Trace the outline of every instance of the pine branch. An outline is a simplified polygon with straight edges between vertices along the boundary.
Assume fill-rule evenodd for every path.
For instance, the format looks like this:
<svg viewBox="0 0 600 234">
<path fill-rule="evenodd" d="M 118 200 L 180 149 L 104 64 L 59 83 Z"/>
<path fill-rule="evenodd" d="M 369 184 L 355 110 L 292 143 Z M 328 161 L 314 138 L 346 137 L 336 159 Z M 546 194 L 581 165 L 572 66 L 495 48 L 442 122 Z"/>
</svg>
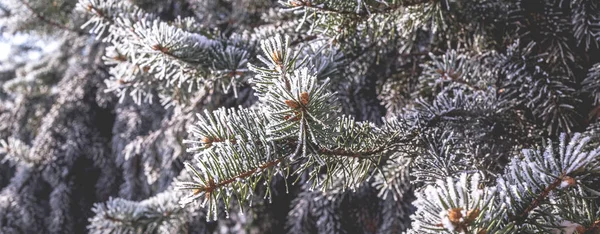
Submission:
<svg viewBox="0 0 600 234">
<path fill-rule="evenodd" d="M 144 220 L 140 218 L 132 219 L 124 218 L 120 218 L 116 216 L 114 216 L 108 213 L 104 213 L 104 218 L 113 222 L 117 222 L 121 223 L 126 226 L 132 226 L 137 227 L 146 225 L 153 222 L 144 221 Z M 162 217 L 159 219 L 165 219 L 167 220 L 176 213 L 182 210 L 183 209 L 175 209 L 177 210 L 164 212 Z M 110 210 L 107 203 L 103 203 L 102 205 L 103 205 L 105 210 Z"/>
<path fill-rule="evenodd" d="M 81 36 L 82 35 L 91 35 L 90 33 L 73 28 L 71 28 L 67 26 L 49 19 L 40 13 L 33 9 L 33 7 L 29 4 L 27 0 L 19 0 L 27 9 L 33 13 L 35 17 L 39 19 L 45 23 L 63 30 L 74 32 Z"/>
<path fill-rule="evenodd" d="M 561 175 L 553 181 L 535 197 L 523 212 L 515 216 L 511 215 L 510 220 L 515 221 L 519 224 L 523 224 L 527 219 L 527 218 L 532 211 L 542 205 L 549 195 L 563 183 L 566 181 L 574 181 L 573 178 L 569 177 L 565 175 Z"/>
<path fill-rule="evenodd" d="M 207 197 L 211 196 L 210 195 L 215 189 L 226 186 L 234 182 L 245 179 L 256 174 L 256 173 L 269 168 L 273 167 L 283 161 L 285 157 L 281 157 L 272 161 L 269 161 L 257 167 L 227 179 L 215 184 L 214 180 L 211 178 L 208 179 L 208 184 L 202 188 L 198 188 L 194 190 L 194 195 L 199 194 L 197 193 L 205 192 L 206 196 Z"/>
</svg>

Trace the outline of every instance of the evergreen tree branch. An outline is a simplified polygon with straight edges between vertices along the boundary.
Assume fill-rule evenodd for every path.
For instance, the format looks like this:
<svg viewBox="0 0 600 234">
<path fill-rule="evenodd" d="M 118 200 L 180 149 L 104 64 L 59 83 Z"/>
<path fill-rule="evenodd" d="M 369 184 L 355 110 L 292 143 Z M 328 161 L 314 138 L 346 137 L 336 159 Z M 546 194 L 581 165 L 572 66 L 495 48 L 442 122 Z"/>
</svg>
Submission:
<svg viewBox="0 0 600 234">
<path fill-rule="evenodd" d="M 284 160 L 285 156 L 271 161 L 269 161 L 250 170 L 241 173 L 225 180 L 220 181 L 219 183 L 215 183 L 213 179 L 211 178 L 208 179 L 208 184 L 203 187 L 196 188 L 194 191 L 194 196 L 199 193 L 204 192 L 208 198 L 215 189 L 227 186 L 230 184 L 239 180 L 242 180 L 254 175 L 258 172 L 262 171 L 275 166 Z"/>
<path fill-rule="evenodd" d="M 572 178 L 564 175 L 561 175 L 553 181 L 537 195 L 525 209 L 521 213 L 511 217 L 510 218 L 511 221 L 516 221 L 519 225 L 526 221 L 531 212 L 538 207 L 543 204 L 550 194 L 552 192 L 560 186 L 563 182 L 572 180 Z"/>
<path fill-rule="evenodd" d="M 74 32 L 81 36 L 82 35 L 91 35 L 90 33 L 80 30 L 73 28 L 67 26 L 47 18 L 43 15 L 35 10 L 28 2 L 27 0 L 18 0 L 30 11 L 34 14 L 34 16 L 42 21 L 47 24 L 55 27 L 61 29 L 72 32 Z"/>
</svg>

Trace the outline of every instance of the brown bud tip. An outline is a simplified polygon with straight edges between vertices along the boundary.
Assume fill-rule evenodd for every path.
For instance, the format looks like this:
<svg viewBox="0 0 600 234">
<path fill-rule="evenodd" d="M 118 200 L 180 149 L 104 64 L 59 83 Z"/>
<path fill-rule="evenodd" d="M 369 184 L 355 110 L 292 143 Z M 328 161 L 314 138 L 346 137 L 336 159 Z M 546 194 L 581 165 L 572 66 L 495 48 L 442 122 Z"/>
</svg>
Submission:
<svg viewBox="0 0 600 234">
<path fill-rule="evenodd" d="M 483 229 L 482 229 L 478 232 L 476 233 L 478 234 L 487 234 L 487 230 Z"/>
<path fill-rule="evenodd" d="M 448 217 L 450 221 L 454 223 L 458 223 L 462 221 L 460 219 L 463 217 L 461 211 L 464 209 L 460 208 L 453 208 L 448 211 Z"/>
<path fill-rule="evenodd" d="M 127 61 L 127 59 L 124 55 L 120 54 L 118 55 L 113 57 L 114 60 L 121 61 Z"/>
<path fill-rule="evenodd" d="M 208 184 L 208 186 L 211 192 L 213 189 L 214 189 L 216 184 L 215 183 L 213 178 L 211 177 L 209 177 Z"/>
<path fill-rule="evenodd" d="M 212 144 L 213 140 L 211 138 L 207 137 L 203 137 L 201 140 L 201 142 L 207 146 L 208 147 L 210 147 Z"/>
<path fill-rule="evenodd" d="M 469 223 L 473 221 L 479 216 L 480 212 L 480 210 L 476 208 L 468 211 L 467 212 L 465 222 Z"/>
<path fill-rule="evenodd" d="M 303 105 L 307 105 L 309 102 L 309 94 L 306 92 L 302 92 L 300 96 L 300 100 Z"/>
<path fill-rule="evenodd" d="M 282 61 L 281 55 L 278 51 L 274 51 L 271 55 L 272 59 L 277 65 L 281 65 Z"/>
<path fill-rule="evenodd" d="M 204 191 L 204 189 L 202 188 L 197 188 L 193 190 L 193 194 L 196 195 Z"/>
<path fill-rule="evenodd" d="M 287 106 L 293 109 L 295 109 L 299 108 L 299 106 L 298 102 L 297 102 L 293 100 L 286 100 L 284 101 Z"/>
<path fill-rule="evenodd" d="M 561 188 L 571 187 L 575 185 L 577 183 L 575 179 L 569 176 L 565 176 L 562 181 L 561 184 Z"/>
<path fill-rule="evenodd" d="M 156 44 L 151 47 L 154 50 L 160 51 L 164 53 L 167 53 L 168 52 L 168 48 L 164 47 L 163 46 L 159 44 Z"/>
</svg>

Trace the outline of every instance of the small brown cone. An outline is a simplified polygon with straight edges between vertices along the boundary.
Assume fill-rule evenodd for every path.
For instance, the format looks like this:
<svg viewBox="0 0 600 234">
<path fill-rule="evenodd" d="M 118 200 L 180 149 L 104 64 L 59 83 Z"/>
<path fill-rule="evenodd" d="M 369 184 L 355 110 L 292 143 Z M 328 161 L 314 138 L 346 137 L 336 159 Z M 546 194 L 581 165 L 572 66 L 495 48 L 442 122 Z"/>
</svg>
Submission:
<svg viewBox="0 0 600 234">
<path fill-rule="evenodd" d="M 300 100 L 303 105 L 307 105 L 309 102 L 309 94 L 306 92 L 302 92 L 300 96 Z"/>
<path fill-rule="evenodd" d="M 462 208 L 453 208 L 448 211 L 448 216 L 449 220 L 453 223 L 458 223 L 462 221 L 460 219 L 463 217 L 461 212 L 462 210 Z"/>
<path fill-rule="evenodd" d="M 208 147 L 210 147 L 212 144 L 212 139 L 211 139 L 208 137 L 203 137 L 201 141 L 204 144 Z"/>
<path fill-rule="evenodd" d="M 274 51 L 271 55 L 272 59 L 275 63 L 275 64 L 280 65 L 282 64 L 282 60 L 281 55 L 278 51 Z"/>
<path fill-rule="evenodd" d="M 193 190 L 193 194 L 196 195 L 204 191 L 204 188 L 197 188 Z"/>
<path fill-rule="evenodd" d="M 286 100 L 284 101 L 286 105 L 292 109 L 296 109 L 300 107 L 300 105 L 298 104 L 299 103 L 293 100 Z"/>
<path fill-rule="evenodd" d="M 479 216 L 480 212 L 480 210 L 476 208 L 475 209 L 469 210 L 466 215 L 465 222 L 468 223 L 472 222 Z"/>
<path fill-rule="evenodd" d="M 562 182 L 566 183 L 567 187 L 571 187 L 575 185 L 577 183 L 575 179 L 574 178 L 569 176 L 565 176 L 562 181 Z"/>
</svg>

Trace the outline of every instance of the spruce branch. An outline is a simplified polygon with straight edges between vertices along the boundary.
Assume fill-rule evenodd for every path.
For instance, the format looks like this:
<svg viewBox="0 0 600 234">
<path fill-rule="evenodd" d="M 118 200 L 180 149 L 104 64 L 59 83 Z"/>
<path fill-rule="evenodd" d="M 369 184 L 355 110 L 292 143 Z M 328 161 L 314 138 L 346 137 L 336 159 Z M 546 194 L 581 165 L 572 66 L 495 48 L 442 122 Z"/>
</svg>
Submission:
<svg viewBox="0 0 600 234">
<path fill-rule="evenodd" d="M 89 219 L 90 223 L 88 227 L 91 233 L 104 233 L 108 232 L 129 233 L 151 233 L 174 232 L 184 232 L 188 230 L 184 224 L 190 213 L 192 208 L 183 208 L 177 205 L 176 199 L 183 193 L 174 191 L 166 191 L 148 199 L 138 202 L 125 200 L 118 198 L 110 198 L 107 202 L 95 205 L 92 210 L 97 214 Z"/>
<path fill-rule="evenodd" d="M 217 189 L 227 186 L 232 183 L 237 181 L 244 180 L 251 176 L 254 176 L 262 171 L 270 168 L 282 162 L 283 158 L 280 158 L 273 160 L 241 173 L 225 180 L 215 183 L 214 178 L 208 177 L 206 184 L 192 184 L 182 183 L 181 186 L 182 189 L 193 189 L 193 195 L 196 196 L 201 193 L 203 193 L 207 199 L 210 199 L 211 193 Z M 186 169 L 193 173 L 200 178 L 200 172 L 196 169 L 189 163 L 185 163 Z M 189 203 L 186 201 L 181 201 L 184 203 Z M 195 199 L 195 197 L 191 197 L 190 199 Z"/>
<path fill-rule="evenodd" d="M 590 138 L 582 138 L 580 134 L 575 134 L 569 141 L 563 133 L 557 151 L 550 141 L 544 151 L 524 150 L 522 159 L 516 158 L 507 166 L 504 176 L 497 180 L 497 189 L 500 195 L 499 201 L 504 202 L 509 209 L 507 223 L 514 223 L 519 230 L 524 230 L 527 224 L 535 224 L 533 213 L 542 206 L 550 205 L 549 197 L 558 192 L 572 193 L 571 187 L 586 188 L 583 178 L 598 172 L 598 158 L 600 154 L 600 149 L 585 150 L 585 145 Z M 516 171 L 523 171 L 524 175 L 519 175 Z M 558 151 L 558 157 L 553 156 Z"/>
<path fill-rule="evenodd" d="M 480 188 L 481 174 L 476 174 L 470 175 L 462 173 L 457 181 L 450 177 L 445 180 L 439 180 L 433 185 L 428 186 L 416 193 L 417 199 L 413 204 L 418 208 L 415 214 L 410 217 L 413 219 L 412 227 L 409 233 L 469 233 L 474 234 L 487 233 L 489 227 L 494 221 L 489 219 L 498 207 L 493 204 L 494 190 L 489 188 Z"/>
<path fill-rule="evenodd" d="M 583 85 L 582 91 L 593 97 L 594 101 L 595 106 L 596 105 L 600 104 L 600 63 L 596 63 L 598 64 L 595 64 L 590 68 L 586 77 L 582 82 L 582 87 Z"/>
<path fill-rule="evenodd" d="M 461 202 L 456 198 L 474 200 L 460 193 L 465 187 L 465 178 L 470 175 L 463 174 L 460 179 L 461 183 L 453 184 L 450 176 L 447 183 L 439 182 L 426 188 L 423 196 L 423 192 L 417 193 L 418 198 L 414 205 L 420 208 L 415 215 L 416 223 L 413 223 L 413 231 L 433 230 L 450 232 L 457 231 L 467 233 L 477 233 L 481 231 L 499 233 L 553 231 L 561 228 L 561 222 L 565 220 L 572 220 L 572 212 L 558 213 L 558 210 L 568 210 L 570 205 L 583 204 L 591 198 L 580 195 L 588 193 L 597 193 L 588 188 L 584 179 L 599 172 L 598 161 L 600 154 L 600 149 L 586 149 L 585 145 L 590 138 L 582 138 L 578 133 L 569 140 L 562 134 L 558 149 L 550 142 L 543 151 L 531 149 L 523 150 L 523 156 L 514 157 L 509 165 L 505 168 L 505 172 L 497 178 L 495 187 L 484 187 L 479 194 L 490 199 L 485 208 L 477 211 L 488 214 L 477 214 L 481 218 L 478 224 L 471 223 L 468 212 L 464 214 L 465 208 L 459 209 Z M 539 225 L 540 219 L 544 219 L 547 225 Z M 430 187 L 447 186 L 447 188 L 435 189 Z M 443 212 L 436 216 L 435 210 Z M 475 184 L 471 188 L 482 188 Z M 591 212 L 588 206 L 585 212 Z M 472 175 L 479 177 L 479 172 Z M 553 156 L 558 152 L 558 157 Z"/>
<path fill-rule="evenodd" d="M 574 26 L 573 35 L 578 39 L 577 43 L 585 45 L 585 49 L 588 50 L 593 46 L 598 48 L 599 44 L 598 43 L 600 36 L 600 14 L 597 13 L 600 9 L 600 5 L 593 1 L 585 0 L 576 0 L 570 2 L 571 12 L 571 22 Z"/>
<path fill-rule="evenodd" d="M 0 1 L 0 28 L 7 32 L 11 53 L 0 67 L 0 233 L 52 233 L 59 232 L 134 233 L 284 232 L 295 233 L 491 233 L 596 233 L 600 231 L 600 139 L 598 118 L 600 98 L 600 6 L 597 0 L 558 1 L 554 0 L 221 0 L 217 1 L 83 0 L 55 0 L 49 5 L 40 0 Z M 75 31 L 96 36 L 97 43 L 80 36 L 45 32 L 48 28 Z M 36 35 L 41 30 L 52 38 L 40 40 Z M 20 32 L 28 32 L 24 43 L 19 42 Z M 79 76 L 63 76 L 66 68 Z M 538 143 L 539 136 L 552 140 Z M 228 219 L 206 224 L 224 216 Z M 62 46 L 53 49 L 55 40 Z"/>
<path fill-rule="evenodd" d="M 309 176 L 308 182 L 314 188 L 328 189 L 335 184 L 342 184 L 342 189 L 355 188 L 365 181 L 384 154 L 398 146 L 398 128 L 391 129 L 394 124 L 386 125 L 387 129 L 380 129 L 367 122 L 361 123 L 351 118 L 343 116 L 336 118 L 336 105 L 332 94 L 328 90 L 328 80 L 321 82 L 305 67 L 297 67 L 298 52 L 292 51 L 289 47 L 289 40 L 276 37 L 261 42 L 265 57 L 258 57 L 267 67 L 250 66 L 250 70 L 257 73 L 251 81 L 262 103 L 255 109 L 223 109 L 199 115 L 199 121 L 190 131 L 191 139 L 187 141 L 191 146 L 188 151 L 196 153 L 194 164 L 186 164 L 186 168 L 195 174 L 194 181 L 181 183 L 179 188 L 193 190 L 187 198 L 181 201 L 185 204 L 204 196 L 204 203 L 209 203 L 209 217 L 216 218 L 218 203 L 221 199 L 228 209 L 231 198 L 235 197 L 241 206 L 251 196 L 258 182 L 263 180 L 267 185 L 277 173 L 286 177 L 291 173 L 300 175 L 306 172 Z M 291 163 L 302 162 L 296 169 L 292 171 Z M 268 187 L 265 197 L 271 197 Z M 301 61 L 298 65 L 309 64 Z"/>
<path fill-rule="evenodd" d="M 515 216 L 510 217 L 510 221 L 517 221 L 517 224 L 522 224 L 527 217 L 532 211 L 545 202 L 548 197 L 552 191 L 556 189 L 564 183 L 568 186 L 572 186 L 576 183 L 574 179 L 565 175 L 561 175 L 553 181 L 537 195 L 529 205 L 524 209 L 522 213 L 518 214 Z"/>
<path fill-rule="evenodd" d="M 170 103 L 174 101 L 185 104 L 194 91 L 205 89 L 221 88 L 224 93 L 232 88 L 237 96 L 237 87 L 245 82 L 246 65 L 253 46 L 249 39 L 235 34 L 226 39 L 220 39 L 194 25 L 198 23 L 191 18 L 177 19 L 173 22 L 164 22 L 154 15 L 145 12 L 134 5 L 125 2 L 109 1 L 98 2 L 93 0 L 88 1 L 82 0 L 78 4 L 80 10 L 93 15 L 83 27 L 91 26 L 90 32 L 97 33 L 100 38 L 106 30 L 108 34 L 104 41 L 111 43 L 118 55 L 107 58 L 107 63 L 118 65 L 110 69 L 114 79 L 109 84 L 110 90 L 119 93 L 122 100 L 125 93 L 129 93 L 137 100 L 136 96 L 147 96 L 146 100 L 152 100 L 152 91 L 157 90 L 161 92 L 162 103 Z"/>
<path fill-rule="evenodd" d="M 79 30 L 79 29 L 68 27 L 68 26 L 52 20 L 48 18 L 41 13 L 37 11 L 31 6 L 27 0 L 19 0 L 27 9 L 33 13 L 35 17 L 47 24 L 52 26 L 63 30 L 77 33 L 79 35 L 90 35 L 90 34 L 84 31 Z"/>
</svg>

